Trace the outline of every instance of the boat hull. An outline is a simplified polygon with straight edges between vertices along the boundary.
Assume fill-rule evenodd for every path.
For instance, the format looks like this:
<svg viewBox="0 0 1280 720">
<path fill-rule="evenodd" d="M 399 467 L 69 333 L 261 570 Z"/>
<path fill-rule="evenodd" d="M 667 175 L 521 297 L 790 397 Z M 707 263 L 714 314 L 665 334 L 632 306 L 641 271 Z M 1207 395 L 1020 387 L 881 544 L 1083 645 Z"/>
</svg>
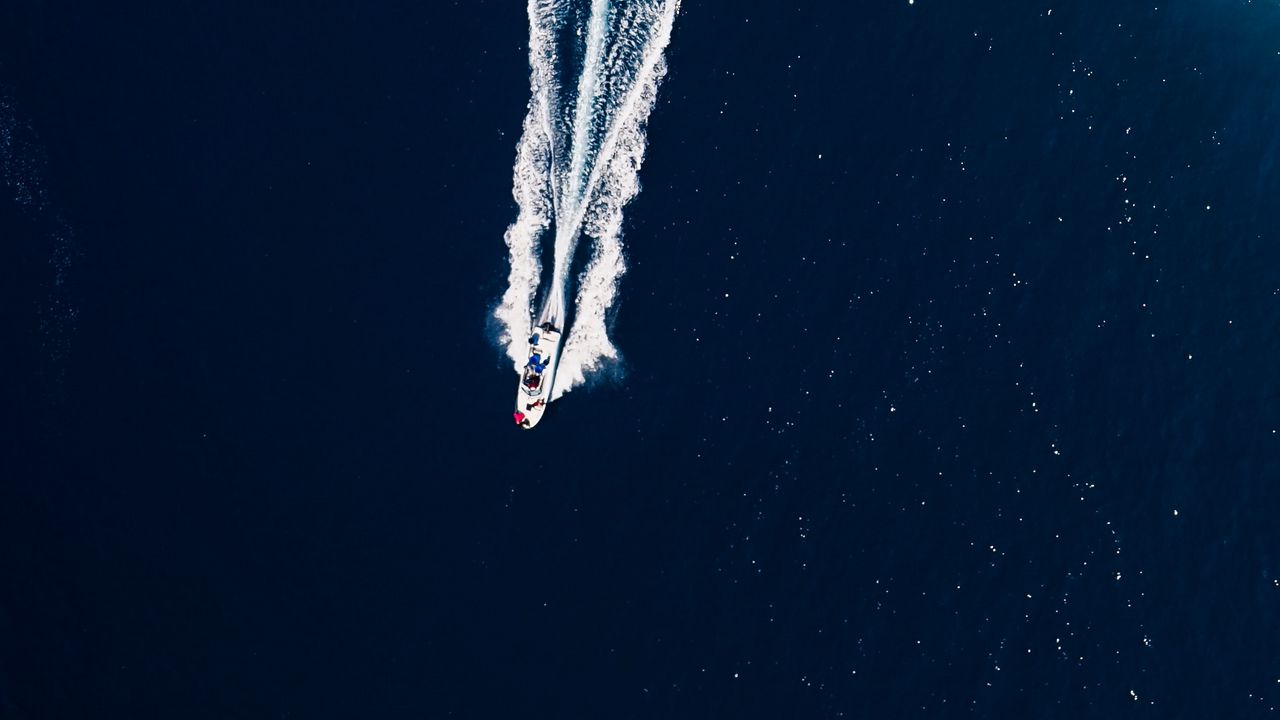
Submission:
<svg viewBox="0 0 1280 720">
<path fill-rule="evenodd" d="M 542 369 L 540 373 L 531 362 L 522 370 L 518 382 L 514 416 L 516 424 L 525 429 L 531 429 L 541 421 L 550 402 L 561 349 L 562 335 L 558 329 L 546 323 L 532 332 L 526 356 L 532 358 L 536 355 L 541 359 Z"/>
</svg>

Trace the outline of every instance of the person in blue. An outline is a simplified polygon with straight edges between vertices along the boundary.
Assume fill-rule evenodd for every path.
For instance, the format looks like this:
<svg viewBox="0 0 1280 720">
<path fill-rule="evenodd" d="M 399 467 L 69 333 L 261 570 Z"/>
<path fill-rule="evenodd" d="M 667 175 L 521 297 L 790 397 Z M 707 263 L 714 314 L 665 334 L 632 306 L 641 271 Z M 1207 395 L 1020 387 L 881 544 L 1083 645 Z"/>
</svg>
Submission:
<svg viewBox="0 0 1280 720">
<path fill-rule="evenodd" d="M 540 374 L 545 370 L 546 366 L 545 362 L 542 359 L 540 354 L 534 353 L 530 358 L 526 366 L 527 367 L 531 367 L 535 373 Z"/>
</svg>

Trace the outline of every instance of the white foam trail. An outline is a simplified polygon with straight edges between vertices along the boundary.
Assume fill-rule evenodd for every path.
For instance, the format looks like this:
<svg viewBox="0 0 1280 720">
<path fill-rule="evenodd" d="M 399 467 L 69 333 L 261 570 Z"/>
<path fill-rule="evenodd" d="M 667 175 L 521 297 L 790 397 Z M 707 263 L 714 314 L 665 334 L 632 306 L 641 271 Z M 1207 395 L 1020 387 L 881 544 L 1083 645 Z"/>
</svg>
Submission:
<svg viewBox="0 0 1280 720">
<path fill-rule="evenodd" d="M 563 189 L 557 215 L 557 230 L 554 253 L 553 278 L 546 308 L 540 320 L 548 320 L 563 328 L 566 317 L 564 306 L 569 267 L 572 260 L 578 233 L 577 228 L 569 228 L 558 222 L 562 215 L 578 216 L 580 207 L 589 199 L 584 189 L 588 180 L 588 162 L 593 140 L 594 119 L 599 114 L 602 101 L 600 94 L 605 65 L 602 61 L 607 34 L 610 5 L 609 0 L 593 0 L 589 17 L 585 56 L 579 80 L 572 127 L 572 154 L 567 174 L 563 179 Z"/>
<path fill-rule="evenodd" d="M 565 179 L 569 191 L 563 196 L 569 199 L 573 210 L 585 200 L 584 188 L 588 174 L 587 163 L 593 127 L 593 118 L 599 111 L 601 100 L 599 93 L 602 88 L 605 68 L 603 58 L 608 26 L 609 0 L 593 0 L 591 11 L 583 70 L 579 79 L 573 124 L 573 152 L 568 174 Z"/>
<path fill-rule="evenodd" d="M 588 191 L 594 194 L 585 231 L 595 239 L 592 258 L 580 281 L 573 326 L 564 347 L 553 394 L 553 401 L 584 381 L 587 376 L 604 362 L 618 358 L 617 348 L 610 341 L 606 324 L 607 314 L 616 297 L 618 281 L 625 271 L 621 237 L 623 208 L 640 190 L 638 174 L 647 147 L 645 125 L 655 103 L 658 84 L 667 71 L 663 57 L 679 5 L 678 0 L 670 0 L 652 8 L 653 33 L 645 45 L 634 83 L 620 105 L 599 152 Z"/>
<path fill-rule="evenodd" d="M 556 59 L 554 36 L 562 17 L 559 0 L 530 0 L 528 4 L 530 35 L 531 96 L 514 167 L 513 194 L 519 208 L 517 219 L 503 235 L 511 256 L 507 290 L 494 314 L 502 324 L 504 334 L 500 339 L 519 372 L 525 360 L 523 342 L 532 328 L 533 303 L 540 275 L 538 239 L 550 224 L 556 203 L 550 180 L 555 175 L 553 118 L 558 90 L 554 70 Z"/>
<path fill-rule="evenodd" d="M 571 127 L 564 128 L 552 120 L 560 117 L 555 38 L 569 14 L 563 11 L 568 0 L 529 0 L 531 98 L 517 155 L 514 195 L 521 211 L 505 236 L 511 255 L 509 286 L 495 314 L 505 327 L 503 340 L 518 372 L 524 364 L 525 338 L 530 329 L 540 272 L 538 241 L 554 217 L 556 223 L 553 276 L 539 321 L 549 319 L 563 326 L 570 268 L 577 240 L 583 233 L 593 239 L 592 257 L 579 280 L 574 316 L 559 364 L 553 400 L 580 383 L 603 362 L 619 357 L 607 334 L 606 317 L 617 295 L 617 282 L 625 270 L 621 239 L 623 209 L 639 190 L 638 175 L 646 147 L 645 126 L 666 68 L 663 58 L 680 0 L 592 0 L 582 67 L 578 81 Z M 570 152 L 569 162 L 559 162 L 559 152 Z M 562 134 L 572 133 L 571 144 Z"/>
</svg>

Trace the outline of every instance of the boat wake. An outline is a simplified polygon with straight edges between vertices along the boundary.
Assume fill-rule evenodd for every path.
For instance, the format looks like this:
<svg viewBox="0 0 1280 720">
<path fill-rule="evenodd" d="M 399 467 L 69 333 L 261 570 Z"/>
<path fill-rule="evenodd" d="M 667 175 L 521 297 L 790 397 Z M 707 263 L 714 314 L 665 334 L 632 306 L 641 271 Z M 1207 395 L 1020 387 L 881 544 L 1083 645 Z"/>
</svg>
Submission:
<svg viewBox="0 0 1280 720">
<path fill-rule="evenodd" d="M 555 400 L 619 354 L 607 335 L 606 317 L 616 298 L 618 282 L 625 269 L 621 236 L 623 209 L 639 190 L 638 175 L 646 147 L 645 126 L 666 68 L 664 58 L 679 0 L 529 0 L 531 97 L 516 155 L 513 194 L 520 211 L 504 235 L 510 254 L 509 285 L 494 313 L 502 328 L 500 341 L 520 373 L 528 358 L 526 341 L 533 326 L 549 322 L 562 329 L 570 319 L 567 310 L 572 266 L 579 238 L 585 235 L 591 242 L 590 260 L 578 277 L 572 320 L 559 362 L 551 399 Z M 543 282 L 541 244 L 546 235 L 554 239 L 550 282 Z"/>
</svg>

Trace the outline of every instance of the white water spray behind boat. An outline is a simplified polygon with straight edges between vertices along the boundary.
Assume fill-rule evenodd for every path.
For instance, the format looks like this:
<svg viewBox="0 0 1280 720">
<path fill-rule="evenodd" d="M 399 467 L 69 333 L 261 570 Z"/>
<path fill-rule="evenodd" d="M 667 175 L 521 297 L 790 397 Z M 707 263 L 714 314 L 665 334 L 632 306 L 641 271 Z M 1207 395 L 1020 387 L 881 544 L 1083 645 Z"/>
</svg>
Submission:
<svg viewBox="0 0 1280 720">
<path fill-rule="evenodd" d="M 494 313 L 503 328 L 501 340 L 518 373 L 525 374 L 533 328 L 549 323 L 565 333 L 545 377 L 546 400 L 555 400 L 618 354 L 607 334 L 606 317 L 616 298 L 618 282 L 625 269 L 621 240 L 623 208 L 639 190 L 638 175 L 646 147 L 645 126 L 666 68 L 664 58 L 679 0 L 529 0 L 531 95 L 516 156 L 513 193 L 520 211 L 504 236 L 510 252 L 509 285 Z M 591 244 L 590 260 L 578 277 L 572 318 L 567 311 L 576 243 L 584 235 Z M 543 282 L 541 243 L 548 234 L 553 242 L 550 282 Z"/>
</svg>

